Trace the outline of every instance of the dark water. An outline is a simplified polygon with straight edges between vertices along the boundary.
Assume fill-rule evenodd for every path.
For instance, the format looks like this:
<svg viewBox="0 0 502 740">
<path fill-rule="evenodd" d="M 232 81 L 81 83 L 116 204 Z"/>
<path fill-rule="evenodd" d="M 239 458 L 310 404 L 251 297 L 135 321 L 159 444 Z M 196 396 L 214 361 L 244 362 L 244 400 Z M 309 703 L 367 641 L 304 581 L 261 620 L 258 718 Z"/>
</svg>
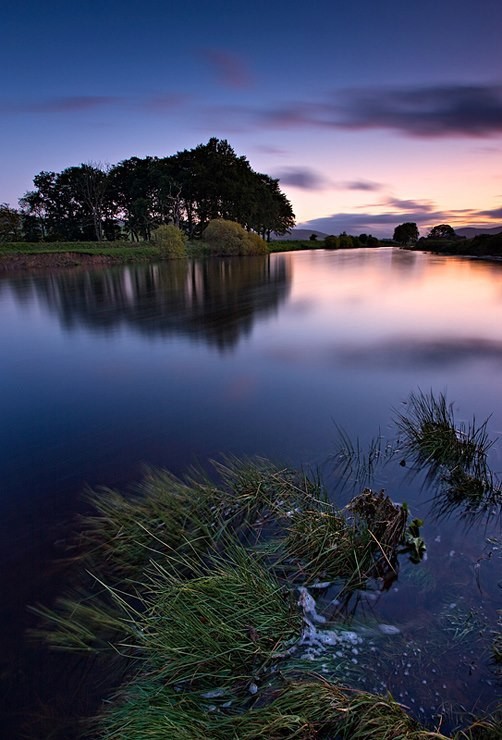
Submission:
<svg viewBox="0 0 502 740">
<path fill-rule="evenodd" d="M 0 411 L 1 559 L 3 570 L 0 677 L 5 706 L 3 737 L 17 737 L 33 717 L 43 717 L 26 736 L 47 738 L 61 716 L 86 712 L 93 698 L 79 694 L 79 666 L 26 644 L 23 631 L 34 622 L 25 605 L 40 602 L 50 604 L 64 581 L 60 564 L 71 515 L 82 508 L 81 493 L 85 485 L 126 486 L 140 477 L 143 464 L 160 465 L 181 474 L 189 465 L 226 453 L 260 455 L 295 466 L 321 466 L 329 473 L 338 438 L 336 424 L 365 445 L 378 431 L 391 437 L 393 412 L 417 388 L 447 393 L 459 421 L 490 416 L 489 431 L 495 438 L 502 431 L 502 264 L 381 249 L 340 252 L 310 252 L 223 261 L 164 264 L 0 278 Z M 414 513 L 427 519 L 428 561 L 414 568 L 405 565 L 394 589 L 358 611 L 368 630 L 354 655 L 352 682 L 370 689 L 388 689 L 428 722 L 442 708 L 451 713 L 486 710 L 497 694 L 496 680 L 489 662 L 490 635 L 500 603 L 501 534 L 492 521 L 479 523 L 467 532 L 454 517 L 447 522 L 433 521 L 426 497 L 415 484 L 386 470 L 378 481 L 396 501 L 408 500 Z M 371 632 L 381 622 L 401 630 L 393 637 Z M 500 445 L 492 449 L 492 467 L 501 471 Z"/>
</svg>

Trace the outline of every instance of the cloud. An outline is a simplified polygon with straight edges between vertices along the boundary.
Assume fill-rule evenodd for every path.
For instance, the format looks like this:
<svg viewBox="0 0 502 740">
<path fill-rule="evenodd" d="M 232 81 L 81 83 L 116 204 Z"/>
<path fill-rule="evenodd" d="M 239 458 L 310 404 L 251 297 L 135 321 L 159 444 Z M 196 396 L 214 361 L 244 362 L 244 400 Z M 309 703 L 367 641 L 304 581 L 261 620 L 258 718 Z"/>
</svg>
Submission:
<svg viewBox="0 0 502 740">
<path fill-rule="evenodd" d="M 271 145 L 264 144 L 260 144 L 253 147 L 255 151 L 265 154 L 272 155 L 283 156 L 287 154 L 287 150 L 282 148 Z"/>
<path fill-rule="evenodd" d="M 333 182 L 313 169 L 306 167 L 287 167 L 273 175 L 278 178 L 282 185 L 288 185 L 299 188 L 309 190 L 320 190 L 328 188 L 332 188 L 340 190 L 346 190 L 370 192 L 375 192 L 383 189 L 385 185 L 373 181 L 363 180 L 358 180 L 342 182 Z"/>
<path fill-rule="evenodd" d="M 261 125 L 267 127 L 284 129 L 303 127 L 319 126 L 328 124 L 322 122 L 321 115 L 324 106 L 314 103 L 293 103 L 286 105 L 273 108 L 269 110 L 263 110 L 258 112 L 256 118 L 257 122 Z"/>
<path fill-rule="evenodd" d="M 199 51 L 199 54 L 205 62 L 209 64 L 216 76 L 219 83 L 226 87 L 242 89 L 252 87 L 253 85 L 253 79 L 249 69 L 243 58 L 233 53 L 220 49 L 208 48 Z"/>
<path fill-rule="evenodd" d="M 486 137 L 502 133 L 502 86 L 486 84 L 472 85 L 450 84 L 400 88 L 344 89 L 328 95 L 323 99 L 306 101 L 291 101 L 265 109 L 241 108 L 232 112 L 251 127 L 288 129 L 297 128 L 322 128 L 353 131 L 378 129 L 396 131 L 405 135 L 422 138 L 440 138 L 449 136 Z"/>
<path fill-rule="evenodd" d="M 107 108 L 141 108 L 156 113 L 163 113 L 178 107 L 189 100 L 189 95 L 182 93 L 170 93 L 144 97 L 130 98 L 115 96 L 66 96 L 30 101 L 9 101 L 0 103 L 0 112 L 8 114 L 34 114 L 38 113 L 61 114 L 79 113 Z"/>
<path fill-rule="evenodd" d="M 499 223 L 502 218 L 502 208 L 485 211 L 466 209 L 439 210 L 434 202 L 426 200 L 401 199 L 394 197 L 389 197 L 379 202 L 367 205 L 359 211 L 334 213 L 298 224 L 299 228 L 311 229 L 331 234 L 338 234 L 344 231 L 350 234 L 369 233 L 382 238 L 390 238 L 396 225 L 406 222 L 416 222 L 421 236 L 426 236 L 432 227 L 439 224 L 451 224 L 455 230 L 467 227 L 487 228 L 487 218 Z M 376 213 L 367 209 L 375 207 Z"/>
<path fill-rule="evenodd" d="M 309 190 L 320 190 L 330 186 L 330 182 L 326 178 L 310 168 L 295 168 L 289 167 L 274 175 L 280 180 L 281 185 L 289 185 L 297 188 Z"/>
<path fill-rule="evenodd" d="M 372 181 L 360 180 L 350 181 L 339 184 L 342 189 L 373 192 L 380 190 L 385 186 L 380 183 Z"/>
<path fill-rule="evenodd" d="M 429 201 L 415 200 L 403 200 L 395 198 L 390 198 L 385 201 L 386 205 L 389 205 L 398 210 L 416 214 L 428 214 L 434 212 L 435 208 L 434 204 Z"/>
<path fill-rule="evenodd" d="M 502 219 L 502 208 L 497 208 L 495 209 L 479 211 L 477 213 L 478 216 L 484 216 L 489 217 L 489 218 L 498 220 Z"/>
<path fill-rule="evenodd" d="M 298 225 L 299 228 L 304 228 L 316 230 L 326 233 L 332 233 L 337 234 L 343 231 L 352 234 L 367 233 L 369 232 L 379 236 L 391 236 L 394 227 L 404 220 L 412 220 L 410 219 L 404 219 L 394 213 L 383 213 L 379 214 L 365 213 L 353 213 L 341 212 L 307 221 Z"/>
<path fill-rule="evenodd" d="M 33 101 L 15 101 L 0 103 L 0 111 L 3 113 L 65 113 L 80 112 L 117 104 L 122 102 L 121 98 L 114 96 L 68 96 L 64 97 L 49 98 L 45 100 Z"/>
<path fill-rule="evenodd" d="M 453 212 L 445 212 L 432 209 L 425 211 L 420 206 L 417 210 L 396 210 L 379 213 L 362 212 L 354 213 L 347 212 L 335 213 L 324 217 L 313 219 L 298 225 L 298 227 L 315 230 L 331 234 L 338 234 L 344 231 L 350 234 L 370 233 L 381 238 L 390 238 L 396 226 L 404 222 L 415 222 L 423 235 L 435 224 L 452 222 Z"/>
<path fill-rule="evenodd" d="M 360 91 L 356 90 L 349 91 L 344 102 L 333 107 L 337 126 L 349 129 L 373 129 L 377 128 L 395 130 L 409 135 L 421 137 L 439 137 L 451 135 L 478 136 L 491 135 L 502 132 L 502 85 L 444 85 L 438 86 L 418 87 L 414 89 L 387 89 Z"/>
</svg>

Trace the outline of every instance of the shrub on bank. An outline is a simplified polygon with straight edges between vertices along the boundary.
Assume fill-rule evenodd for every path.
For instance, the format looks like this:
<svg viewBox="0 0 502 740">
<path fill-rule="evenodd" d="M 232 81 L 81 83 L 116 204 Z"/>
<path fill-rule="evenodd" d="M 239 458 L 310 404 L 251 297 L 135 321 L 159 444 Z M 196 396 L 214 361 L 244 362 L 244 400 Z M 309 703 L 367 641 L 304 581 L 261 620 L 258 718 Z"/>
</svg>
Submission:
<svg viewBox="0 0 502 740">
<path fill-rule="evenodd" d="M 187 238 L 183 231 L 174 225 L 171 224 L 167 225 L 161 225 L 152 232 L 151 240 L 153 244 L 159 248 L 163 257 L 172 258 L 179 258 L 186 257 L 186 244 Z"/>
<path fill-rule="evenodd" d="M 338 237 L 333 235 L 330 235 L 325 237 L 324 241 L 324 245 L 326 249 L 338 249 L 339 247 L 339 241 Z"/>
<path fill-rule="evenodd" d="M 246 231 L 241 225 L 233 221 L 222 219 L 216 219 L 209 222 L 202 234 L 202 238 L 208 248 L 210 254 L 218 256 L 235 256 L 267 254 L 269 250 L 265 241 L 255 233 Z"/>
</svg>

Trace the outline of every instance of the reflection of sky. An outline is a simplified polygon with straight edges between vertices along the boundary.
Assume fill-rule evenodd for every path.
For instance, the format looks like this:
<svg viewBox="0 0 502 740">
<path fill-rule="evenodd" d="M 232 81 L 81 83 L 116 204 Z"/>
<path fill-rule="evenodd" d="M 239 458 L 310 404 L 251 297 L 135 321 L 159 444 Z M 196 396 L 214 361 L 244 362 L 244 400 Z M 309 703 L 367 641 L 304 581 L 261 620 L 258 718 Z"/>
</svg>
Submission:
<svg viewBox="0 0 502 740">
<path fill-rule="evenodd" d="M 285 259 L 292 281 L 288 295 L 272 312 L 262 311 L 263 303 L 248 304 L 254 290 L 251 282 L 245 295 L 234 294 L 246 310 L 224 302 L 227 320 L 219 308 L 216 289 L 212 306 L 221 323 L 213 330 L 225 332 L 225 321 L 235 322 L 236 342 L 224 349 L 202 337 L 203 325 L 194 335 L 190 305 L 174 317 L 167 332 L 158 332 L 163 302 L 129 307 L 129 323 L 123 321 L 119 294 L 108 308 L 103 303 L 96 317 L 92 293 L 73 296 L 71 280 L 67 285 L 68 297 L 53 291 L 51 309 L 22 287 L 31 281 L 16 280 L 16 293 L 2 280 L 0 342 L 10 350 L 2 356 L 3 451 L 10 466 L 22 455 L 23 441 L 30 441 L 34 458 L 47 459 L 46 441 L 53 434 L 58 455 L 72 469 L 75 455 L 83 462 L 82 476 L 98 481 L 119 474 L 127 456 L 126 470 L 144 460 L 183 469 L 188 462 L 222 451 L 257 453 L 298 463 L 326 457 L 335 438 L 334 422 L 370 438 L 378 427 L 388 425 L 390 411 L 418 387 L 446 392 L 468 417 L 474 411 L 479 419 L 493 413 L 494 429 L 502 429 L 500 378 L 502 359 L 502 293 L 500 289 L 500 265 L 452 258 L 445 259 L 390 250 L 331 252 L 310 252 L 271 256 L 272 267 Z M 71 295 L 77 320 L 64 323 L 64 311 Z M 250 330 L 240 331 L 243 321 Z"/>
<path fill-rule="evenodd" d="M 502 315 L 500 286 L 493 279 L 493 272 L 497 270 L 502 274 L 502 268 L 472 261 L 433 259 L 427 261 L 413 255 L 411 263 L 408 253 L 388 251 L 376 260 L 367 252 L 324 253 L 321 260 L 306 253 L 302 255 L 302 276 L 293 283 L 291 301 L 296 310 L 283 329 L 299 345 L 314 345 L 319 337 L 333 337 L 333 341 L 361 344 L 368 343 L 372 344 L 386 338 L 423 338 L 426 342 L 433 338 L 451 340 L 457 336 L 462 339 L 467 335 L 477 339 L 500 338 L 500 326 Z"/>
<path fill-rule="evenodd" d="M 425 228 L 436 223 L 496 223 L 501 214 L 486 213 L 500 208 L 501 176 L 502 93 L 499 87 L 501 4 L 495 0 L 446 0 L 404 4 L 397 0 L 365 0 L 347 5 L 319 0 L 308 11 L 300 0 L 256 1 L 251 4 L 208 3 L 197 0 L 187 5 L 145 0 L 139 14 L 136 3 L 92 0 L 78 4 L 52 0 L 44 4 L 30 0 L 21 4 L 11 3 L 3 10 L 0 58 L 6 70 L 0 103 L 2 122 L 0 200 L 16 205 L 17 198 L 30 188 L 33 174 L 90 161 L 114 163 L 131 156 L 164 156 L 208 140 L 211 135 L 228 139 L 239 154 L 247 155 L 255 169 L 280 177 L 299 220 L 329 233 L 366 231 L 391 236 L 395 224 L 412 219 Z"/>
</svg>

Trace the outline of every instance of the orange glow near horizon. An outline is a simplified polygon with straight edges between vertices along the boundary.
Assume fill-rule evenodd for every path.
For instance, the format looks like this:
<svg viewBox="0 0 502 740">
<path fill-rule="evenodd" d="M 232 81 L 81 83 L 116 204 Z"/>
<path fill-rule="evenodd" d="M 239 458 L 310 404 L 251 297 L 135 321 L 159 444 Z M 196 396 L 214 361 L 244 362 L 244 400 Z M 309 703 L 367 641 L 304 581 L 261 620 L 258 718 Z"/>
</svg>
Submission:
<svg viewBox="0 0 502 740">
<path fill-rule="evenodd" d="M 500 335 L 500 293 L 493 280 L 493 265 L 454 257 L 421 259 L 422 255 L 388 249 L 387 262 L 372 259 L 372 251 L 334 252 L 331 256 L 332 270 L 326 271 L 326 259 L 315 260 L 314 253 L 305 253 L 299 280 L 293 275 L 291 301 L 316 313 L 316 321 L 324 329 L 339 316 L 343 316 L 345 325 L 337 328 L 338 334 L 351 335 L 354 325 L 364 327 L 372 341 L 393 334 L 448 336 L 461 315 L 463 331 L 481 339 Z M 378 295 L 378 308 L 375 312 L 374 294 Z"/>
</svg>

